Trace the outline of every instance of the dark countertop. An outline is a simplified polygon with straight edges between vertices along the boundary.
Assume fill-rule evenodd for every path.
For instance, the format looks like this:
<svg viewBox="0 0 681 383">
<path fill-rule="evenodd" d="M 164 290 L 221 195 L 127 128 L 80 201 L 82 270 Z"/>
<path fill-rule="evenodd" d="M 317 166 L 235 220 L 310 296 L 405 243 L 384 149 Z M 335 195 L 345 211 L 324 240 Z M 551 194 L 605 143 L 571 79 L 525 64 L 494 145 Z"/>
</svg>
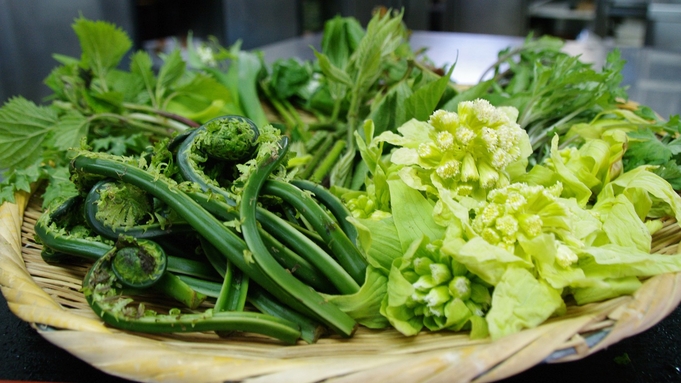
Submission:
<svg viewBox="0 0 681 383">
<path fill-rule="evenodd" d="M 541 364 L 504 381 L 509 383 L 549 380 L 553 383 L 570 382 L 598 383 L 611 382 L 681 382 L 681 308 L 677 308 L 673 313 L 652 328 L 581 360 L 557 364 Z M 9 311 L 4 297 L 0 297 L 0 380 L 21 380 L 61 382 L 126 382 L 122 379 L 105 374 L 45 340 L 27 323 L 19 319 Z M 622 48 L 623 57 L 629 61 L 623 73 L 625 84 L 630 85 L 630 98 L 652 107 L 664 116 L 681 113 L 681 54 L 644 49 Z M 428 56 L 437 64 L 455 62 L 458 52 L 458 63 L 453 76 L 458 83 L 470 83 L 477 81 L 482 73 L 496 57 L 496 52 L 508 46 L 522 43 L 522 38 L 451 33 L 415 32 L 412 38 L 413 48 L 429 47 Z M 266 60 L 270 62 L 276 58 L 297 56 L 306 59 L 313 58 L 310 45 L 319 46 L 319 35 L 314 35 L 286 41 L 263 48 Z M 570 42 L 566 48 L 570 53 L 583 55 L 586 60 L 601 65 L 609 47 L 596 42 L 588 41 L 578 43 Z"/>
</svg>

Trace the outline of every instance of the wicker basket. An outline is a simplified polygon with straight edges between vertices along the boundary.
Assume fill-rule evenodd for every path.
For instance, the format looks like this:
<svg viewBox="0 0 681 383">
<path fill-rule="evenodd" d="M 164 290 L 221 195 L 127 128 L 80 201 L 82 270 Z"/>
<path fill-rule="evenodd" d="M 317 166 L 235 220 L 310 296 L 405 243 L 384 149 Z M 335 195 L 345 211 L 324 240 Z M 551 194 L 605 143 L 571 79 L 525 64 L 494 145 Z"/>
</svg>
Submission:
<svg viewBox="0 0 681 383">
<path fill-rule="evenodd" d="M 326 380 L 343 381 L 391 381 L 395 382 L 450 381 L 454 375 L 461 381 L 485 382 L 498 380 L 521 372 L 541 362 L 562 362 L 579 359 L 653 326 L 675 309 L 681 299 L 681 273 L 661 275 L 647 280 L 634 296 L 625 296 L 599 303 L 569 308 L 567 315 L 550 320 L 539 327 L 506 337 L 494 342 L 469 339 L 466 333 L 439 332 L 435 333 L 424 332 L 415 337 L 405 337 L 394 330 L 377 331 L 361 328 L 352 339 L 324 338 L 312 345 L 286 346 L 270 339 L 250 334 L 240 334 L 225 341 L 211 333 L 154 335 L 123 332 L 105 326 L 94 314 L 79 291 L 88 264 L 47 265 L 40 256 L 41 247 L 33 239 L 33 225 L 41 213 L 39 202 L 27 194 L 18 194 L 15 205 L 6 203 L 0 207 L 0 286 L 12 312 L 35 327 L 44 338 L 106 373 L 138 381 L 226 381 L 273 382 L 280 381 L 313 382 Z M 654 237 L 653 252 L 676 253 L 681 237 L 681 227 L 672 219 Z"/>
</svg>

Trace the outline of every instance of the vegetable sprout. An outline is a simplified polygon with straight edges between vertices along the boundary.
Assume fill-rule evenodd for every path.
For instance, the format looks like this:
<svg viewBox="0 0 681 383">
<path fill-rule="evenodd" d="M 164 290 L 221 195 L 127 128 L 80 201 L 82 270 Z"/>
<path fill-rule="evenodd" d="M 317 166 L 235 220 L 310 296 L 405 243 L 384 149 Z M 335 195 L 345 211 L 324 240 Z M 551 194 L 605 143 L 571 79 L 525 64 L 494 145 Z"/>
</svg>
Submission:
<svg viewBox="0 0 681 383">
<path fill-rule="evenodd" d="M 392 162 L 399 165 L 412 166 L 435 186 L 437 190 L 446 189 L 453 190 L 455 195 L 461 197 L 473 195 L 478 190 L 487 191 L 493 188 L 506 186 L 509 182 L 509 176 L 506 170 L 511 164 L 525 158 L 531 151 L 527 134 L 516 122 L 518 113 L 514 107 L 494 107 L 486 100 L 479 99 L 472 101 L 466 101 L 459 104 L 457 113 L 440 110 L 435 111 L 427 122 L 412 120 L 397 129 L 401 136 L 391 132 L 385 132 L 377 137 L 377 140 L 400 146 L 392 155 Z"/>
</svg>

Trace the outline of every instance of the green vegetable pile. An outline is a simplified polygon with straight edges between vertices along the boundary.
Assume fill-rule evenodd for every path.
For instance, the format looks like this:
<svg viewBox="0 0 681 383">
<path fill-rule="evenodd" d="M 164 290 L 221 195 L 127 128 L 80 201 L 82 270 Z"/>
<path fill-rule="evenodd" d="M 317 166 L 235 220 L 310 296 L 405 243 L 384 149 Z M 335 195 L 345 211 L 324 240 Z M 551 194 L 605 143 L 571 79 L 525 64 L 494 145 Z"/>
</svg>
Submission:
<svg viewBox="0 0 681 383">
<path fill-rule="evenodd" d="M 488 71 L 493 77 L 466 88 L 449 81 L 455 66 L 435 69 L 421 52 L 412 52 L 401 12 L 377 11 L 365 29 L 355 19 L 337 17 L 326 22 L 321 47 L 311 62 L 288 58 L 265 66 L 258 52 L 241 52 L 238 43 L 226 50 L 213 40 L 190 48 L 185 62 L 178 50 L 163 57 L 161 68 L 153 69 L 148 53 L 131 53 L 129 70 L 119 69 L 131 44 L 124 32 L 109 23 L 77 19 L 73 25 L 83 52 L 79 59 L 55 55 L 60 64 L 45 81 L 55 93 L 43 107 L 16 96 L 0 109 L 0 168 L 6 168 L 0 199 L 11 203 L 17 191 L 42 193 L 45 211 L 34 227 L 46 262 L 58 263 L 76 256 L 92 264 L 82 286 L 89 305 L 107 324 L 128 330 L 150 332 L 213 331 L 225 338 L 235 331 L 259 334 L 288 343 L 315 342 L 324 332 L 350 338 L 359 325 L 374 329 L 392 328 L 409 337 L 423 331 L 468 331 L 471 337 L 497 339 L 564 314 L 569 307 L 634 293 L 648 276 L 681 271 L 681 255 L 652 254 L 653 235 L 671 218 L 681 219 L 678 115 L 664 120 L 649 108 L 626 101 L 626 90 L 620 86 L 623 62 L 614 50 L 600 71 L 562 52 L 560 39 L 528 36 L 523 46 L 499 52 L 499 60 Z M 149 293 L 169 297 L 172 303 L 140 302 Z"/>
</svg>

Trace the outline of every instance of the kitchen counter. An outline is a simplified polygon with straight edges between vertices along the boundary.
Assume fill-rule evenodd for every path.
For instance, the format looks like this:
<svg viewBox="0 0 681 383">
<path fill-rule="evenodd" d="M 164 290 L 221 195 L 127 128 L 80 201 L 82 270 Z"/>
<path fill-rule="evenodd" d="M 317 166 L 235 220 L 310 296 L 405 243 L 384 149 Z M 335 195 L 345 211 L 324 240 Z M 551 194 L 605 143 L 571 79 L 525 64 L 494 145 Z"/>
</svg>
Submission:
<svg viewBox="0 0 681 383">
<path fill-rule="evenodd" d="M 677 308 L 674 312 L 651 329 L 635 335 L 589 357 L 573 362 L 557 364 L 540 364 L 503 382 L 530 382 L 550 379 L 551 383 L 570 382 L 648 382 L 681 381 L 681 308 Z M 63 382 L 124 382 L 124 380 L 105 374 L 46 341 L 28 324 L 15 317 L 8 309 L 3 296 L 0 300 L 0 380 L 58 381 Z M 625 84 L 630 85 L 631 98 L 651 107 L 664 116 L 681 113 L 681 54 L 646 49 L 622 48 L 622 55 L 628 62 L 623 73 Z M 515 37 L 433 32 L 414 32 L 411 42 L 414 49 L 427 48 L 427 56 L 437 65 L 457 62 L 452 79 L 461 84 L 471 84 L 477 82 L 490 64 L 494 62 L 498 51 L 507 47 L 521 45 L 524 39 Z M 319 47 L 320 35 L 309 35 L 262 47 L 267 62 L 286 57 L 314 58 L 310 45 Z M 597 41 L 568 42 L 565 49 L 572 54 L 581 54 L 585 60 L 601 67 L 610 48 Z"/>
</svg>

